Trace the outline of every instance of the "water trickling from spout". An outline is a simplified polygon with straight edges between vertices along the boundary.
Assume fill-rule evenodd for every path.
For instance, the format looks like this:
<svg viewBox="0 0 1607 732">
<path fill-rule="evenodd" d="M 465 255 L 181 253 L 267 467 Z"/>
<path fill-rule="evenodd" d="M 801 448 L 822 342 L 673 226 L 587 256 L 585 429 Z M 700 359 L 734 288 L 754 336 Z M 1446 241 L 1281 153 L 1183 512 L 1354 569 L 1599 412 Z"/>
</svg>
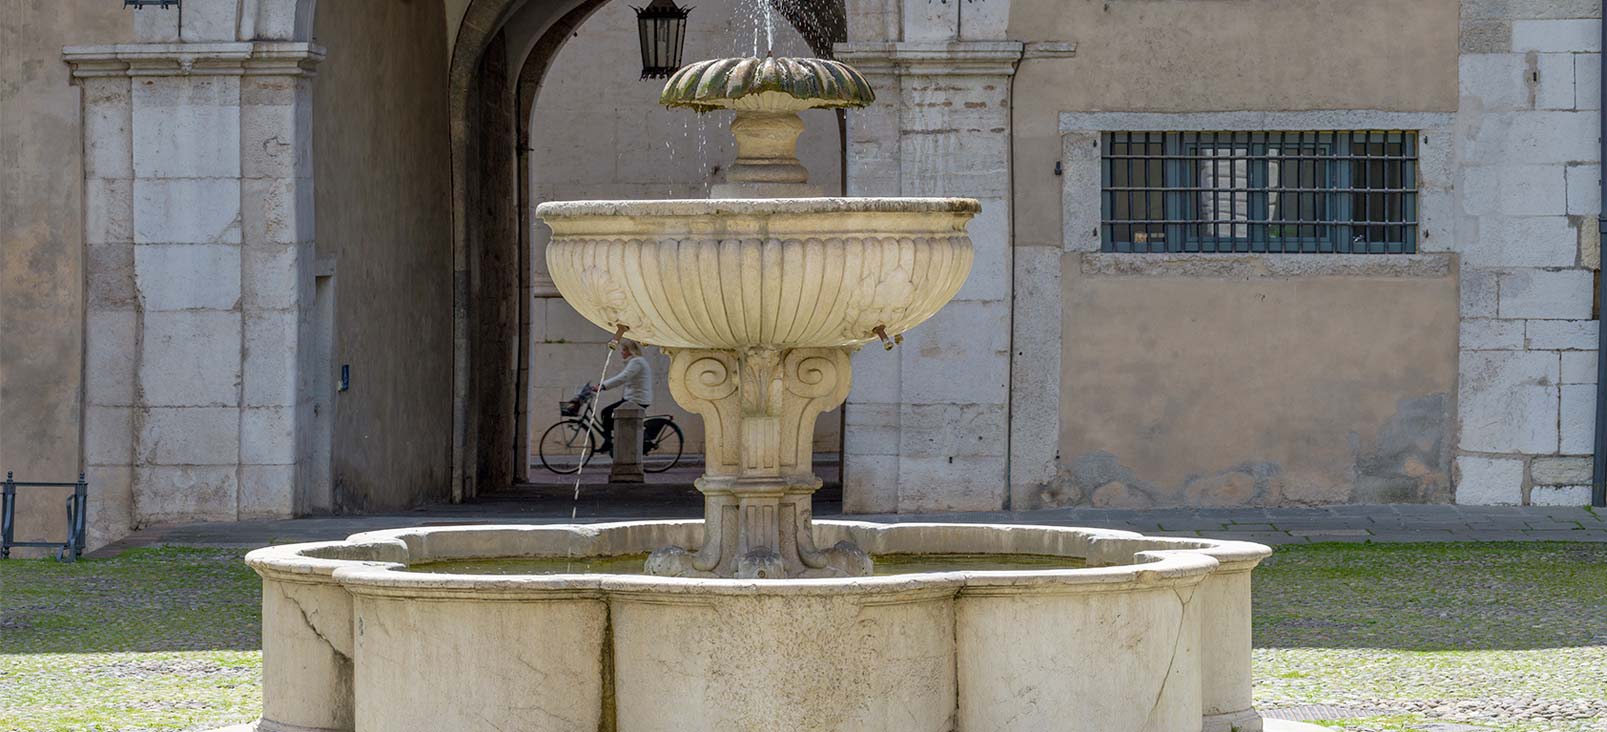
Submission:
<svg viewBox="0 0 1607 732">
<path fill-rule="evenodd" d="M 615 340 L 609 342 L 597 384 L 597 388 L 592 394 L 582 422 L 588 430 L 596 415 L 601 396 L 601 385 L 606 376 L 618 339 L 617 335 Z M 571 513 L 571 524 L 577 519 L 582 477 L 586 466 L 591 458 L 593 442 L 588 438 L 584 444 L 574 479 Z M 572 558 L 573 547 L 566 544 L 566 566 Z"/>
</svg>

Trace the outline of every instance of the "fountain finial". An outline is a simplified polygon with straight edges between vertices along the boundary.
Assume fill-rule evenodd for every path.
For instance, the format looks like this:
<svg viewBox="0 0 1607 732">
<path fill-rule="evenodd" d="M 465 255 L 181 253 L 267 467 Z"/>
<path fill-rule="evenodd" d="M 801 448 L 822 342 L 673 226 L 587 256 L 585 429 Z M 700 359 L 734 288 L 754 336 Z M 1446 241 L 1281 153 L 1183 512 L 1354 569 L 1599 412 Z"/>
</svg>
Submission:
<svg viewBox="0 0 1607 732">
<path fill-rule="evenodd" d="M 821 196 L 821 190 L 808 184 L 808 172 L 796 157 L 796 140 L 805 127 L 797 113 L 812 108 L 859 108 L 874 102 L 875 94 L 862 75 L 844 63 L 818 58 L 777 58 L 768 53 L 763 57 L 713 59 L 690 64 L 676 72 L 664 86 L 659 101 L 669 107 L 687 107 L 701 113 L 726 108 L 737 112 L 730 128 L 738 146 L 738 158 L 728 172 L 726 182 L 712 187 L 711 198 L 769 198 Z"/>
</svg>

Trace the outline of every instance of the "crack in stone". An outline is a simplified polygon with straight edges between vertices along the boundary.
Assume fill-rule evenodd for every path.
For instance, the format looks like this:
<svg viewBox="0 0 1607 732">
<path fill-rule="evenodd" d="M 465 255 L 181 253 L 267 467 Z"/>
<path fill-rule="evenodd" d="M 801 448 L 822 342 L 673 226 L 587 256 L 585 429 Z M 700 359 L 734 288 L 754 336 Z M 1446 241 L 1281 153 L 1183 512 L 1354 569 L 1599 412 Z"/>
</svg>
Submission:
<svg viewBox="0 0 1607 732">
<path fill-rule="evenodd" d="M 296 608 L 306 626 L 313 634 L 327 645 L 333 653 L 348 661 L 352 660 L 347 654 L 343 653 L 334 645 L 332 641 L 316 628 L 302 604 L 281 587 L 279 594 Z"/>
<path fill-rule="evenodd" d="M 1185 599 L 1177 587 L 1173 585 L 1172 590 L 1180 604 L 1180 611 L 1179 622 L 1175 635 L 1173 648 L 1154 701 L 1145 719 L 1144 729 L 1152 729 L 1150 723 L 1159 707 L 1170 679 L 1170 674 L 1174 667 L 1182 639 L 1188 610 L 1188 606 L 1192 599 L 1192 592 L 1189 599 Z"/>
</svg>

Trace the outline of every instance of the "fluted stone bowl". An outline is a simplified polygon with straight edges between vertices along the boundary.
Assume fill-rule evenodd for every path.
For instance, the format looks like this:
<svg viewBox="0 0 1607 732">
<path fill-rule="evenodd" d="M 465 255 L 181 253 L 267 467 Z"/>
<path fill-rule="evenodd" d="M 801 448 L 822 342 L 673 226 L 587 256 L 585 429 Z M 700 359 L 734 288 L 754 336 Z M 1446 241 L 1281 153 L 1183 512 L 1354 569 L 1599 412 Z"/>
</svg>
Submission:
<svg viewBox="0 0 1607 732">
<path fill-rule="evenodd" d="M 974 252 L 965 225 L 980 210 L 976 200 L 955 198 L 803 198 L 771 199 L 547 202 L 535 212 L 554 232 L 546 253 L 549 272 L 560 293 L 584 317 L 610 332 L 625 324 L 632 339 L 661 347 L 714 349 L 839 347 L 859 345 L 878 338 L 877 330 L 892 338 L 929 318 L 958 292 L 970 270 Z"/>
</svg>

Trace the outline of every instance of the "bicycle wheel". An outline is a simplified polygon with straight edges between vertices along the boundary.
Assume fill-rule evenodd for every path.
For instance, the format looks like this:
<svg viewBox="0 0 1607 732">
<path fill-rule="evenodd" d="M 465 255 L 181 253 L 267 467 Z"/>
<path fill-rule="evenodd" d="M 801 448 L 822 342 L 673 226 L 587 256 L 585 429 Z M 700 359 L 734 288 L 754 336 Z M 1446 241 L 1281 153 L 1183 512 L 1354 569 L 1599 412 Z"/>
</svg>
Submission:
<svg viewBox="0 0 1607 732">
<path fill-rule="evenodd" d="M 596 452 L 595 436 L 580 419 L 565 419 L 551 426 L 544 432 L 538 444 L 538 452 L 543 465 L 550 471 L 559 474 L 571 474 L 577 472 Z"/>
<path fill-rule="evenodd" d="M 644 445 L 642 457 L 643 471 L 651 473 L 661 473 L 673 467 L 677 464 L 682 452 L 683 440 L 681 429 L 671 419 L 664 417 L 652 417 L 644 421 L 644 434 L 654 436 L 652 440 L 647 441 Z"/>
</svg>

